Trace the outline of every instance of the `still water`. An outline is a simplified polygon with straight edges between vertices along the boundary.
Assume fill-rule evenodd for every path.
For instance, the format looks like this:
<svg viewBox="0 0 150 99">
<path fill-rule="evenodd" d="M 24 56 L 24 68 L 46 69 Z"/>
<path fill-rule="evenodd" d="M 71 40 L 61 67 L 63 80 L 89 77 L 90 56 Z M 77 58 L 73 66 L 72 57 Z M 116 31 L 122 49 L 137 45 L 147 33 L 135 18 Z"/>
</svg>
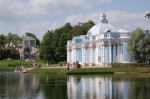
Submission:
<svg viewBox="0 0 150 99">
<path fill-rule="evenodd" d="M 62 76 L 58 77 L 57 75 L 49 75 L 29 74 L 24 74 L 8 72 L 0 72 L 0 99 L 150 99 L 150 74 L 136 74 L 128 75 L 123 74 L 105 75 L 78 75 Z"/>
</svg>

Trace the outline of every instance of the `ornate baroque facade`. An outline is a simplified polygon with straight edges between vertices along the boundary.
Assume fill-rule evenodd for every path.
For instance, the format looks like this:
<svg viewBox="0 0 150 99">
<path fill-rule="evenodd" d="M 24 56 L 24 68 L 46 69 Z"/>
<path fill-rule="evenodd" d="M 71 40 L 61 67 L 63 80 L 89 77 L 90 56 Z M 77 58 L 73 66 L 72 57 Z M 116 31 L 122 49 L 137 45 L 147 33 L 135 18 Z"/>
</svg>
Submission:
<svg viewBox="0 0 150 99">
<path fill-rule="evenodd" d="M 38 49 L 36 45 L 36 39 L 32 38 L 33 37 L 26 36 L 26 33 L 23 37 L 23 41 L 21 45 L 21 49 L 19 50 L 20 54 L 20 59 L 31 59 L 31 60 L 39 58 L 38 57 Z"/>
<path fill-rule="evenodd" d="M 94 25 L 88 32 L 87 35 L 82 35 L 75 37 L 71 40 L 67 41 L 67 62 L 71 64 L 77 61 L 83 66 L 110 66 L 110 63 L 115 62 L 123 63 L 128 62 L 130 62 L 130 57 L 127 51 L 127 41 L 130 36 L 130 32 L 126 30 L 122 29 L 117 29 L 110 24 L 108 24 L 108 19 L 107 21 L 106 16 L 104 13 L 100 15 L 100 19 L 98 20 L 98 24 Z"/>
</svg>

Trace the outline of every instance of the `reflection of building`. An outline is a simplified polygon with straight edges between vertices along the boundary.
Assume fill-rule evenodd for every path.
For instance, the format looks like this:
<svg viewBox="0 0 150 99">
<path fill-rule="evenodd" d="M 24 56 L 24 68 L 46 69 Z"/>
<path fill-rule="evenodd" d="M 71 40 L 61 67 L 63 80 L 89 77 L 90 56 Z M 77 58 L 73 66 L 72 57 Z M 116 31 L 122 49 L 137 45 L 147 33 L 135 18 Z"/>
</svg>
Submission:
<svg viewBox="0 0 150 99">
<path fill-rule="evenodd" d="M 36 45 L 36 39 L 25 35 L 23 37 L 23 43 L 19 52 L 20 52 L 20 59 L 37 59 L 38 55 L 38 49 Z"/>
<path fill-rule="evenodd" d="M 77 61 L 84 66 L 110 66 L 108 65 L 112 62 L 118 62 L 122 63 L 126 62 L 130 62 L 130 56 L 128 55 L 127 48 L 127 41 L 130 36 L 130 32 L 123 29 L 118 29 L 114 28 L 111 24 L 108 24 L 108 21 L 105 14 L 101 14 L 100 17 L 99 21 L 98 19 L 98 24 L 94 25 L 88 32 L 87 35 L 83 35 L 75 37 L 67 42 L 67 62 L 70 63 Z"/>
<path fill-rule="evenodd" d="M 69 76 L 68 78 L 67 87 L 68 99 L 114 99 L 112 98 L 117 99 L 123 99 L 123 98 L 127 99 L 128 95 L 129 87 L 130 86 L 129 82 L 123 82 L 119 81 L 113 82 L 111 76 L 110 78 L 108 77 L 82 77 L 80 78 L 80 82 L 76 83 L 76 77 L 74 76 Z M 124 90 L 125 89 L 127 90 Z"/>
</svg>

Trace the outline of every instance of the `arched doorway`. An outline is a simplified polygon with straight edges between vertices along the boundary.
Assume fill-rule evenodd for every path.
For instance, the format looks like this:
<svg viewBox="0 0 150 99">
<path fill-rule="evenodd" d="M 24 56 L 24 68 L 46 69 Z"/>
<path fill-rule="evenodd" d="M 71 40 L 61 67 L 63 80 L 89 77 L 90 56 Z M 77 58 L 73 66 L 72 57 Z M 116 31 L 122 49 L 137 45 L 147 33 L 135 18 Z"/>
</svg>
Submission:
<svg viewBox="0 0 150 99">
<path fill-rule="evenodd" d="M 24 48 L 24 59 L 29 59 L 30 57 L 30 51 L 31 53 L 30 48 Z"/>
</svg>

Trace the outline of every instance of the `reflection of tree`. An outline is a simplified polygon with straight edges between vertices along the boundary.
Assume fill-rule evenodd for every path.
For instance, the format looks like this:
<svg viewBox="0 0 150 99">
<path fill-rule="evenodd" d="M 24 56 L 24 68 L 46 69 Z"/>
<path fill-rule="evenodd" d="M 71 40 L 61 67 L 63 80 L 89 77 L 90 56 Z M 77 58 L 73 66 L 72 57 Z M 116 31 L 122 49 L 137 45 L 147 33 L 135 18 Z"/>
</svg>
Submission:
<svg viewBox="0 0 150 99">
<path fill-rule="evenodd" d="M 121 94 L 122 92 L 120 94 L 120 91 L 122 91 L 118 89 L 122 87 L 117 85 L 119 84 L 118 83 L 122 82 L 125 83 L 129 83 L 130 86 L 127 88 L 127 86 L 123 87 L 125 88 L 121 90 L 123 91 L 125 92 L 127 90 L 130 90 L 126 92 L 128 93 L 123 95 L 126 95 L 127 98 L 128 96 L 128 99 L 149 99 L 150 97 L 150 93 L 149 95 L 150 91 L 150 87 L 149 82 L 150 82 L 150 78 L 146 77 L 145 78 L 136 76 L 137 77 L 131 77 L 125 76 L 127 77 L 113 77 L 112 81 L 113 97 L 116 99 L 123 97 L 125 96 L 120 96 L 123 94 Z"/>
<path fill-rule="evenodd" d="M 150 78 L 132 78 L 131 87 L 130 88 L 129 95 L 129 99 L 148 99 L 148 96 L 150 99 L 150 86 L 149 81 L 150 83 Z"/>
<path fill-rule="evenodd" d="M 1 95 L 4 95 L 5 93 L 6 82 L 5 84 L 6 80 L 6 78 L 4 76 L 0 74 L 0 87 L 1 85 L 0 89 L 0 97 L 3 97 Z"/>
<path fill-rule="evenodd" d="M 79 84 L 79 83 L 81 79 L 81 78 L 74 76 L 74 83 Z"/>
<path fill-rule="evenodd" d="M 10 76 L 9 74 L 3 74 L 1 75 L 0 76 L 0 86 L 1 84 L 0 91 L 0 95 L 3 95 L 1 96 L 0 97 L 5 97 L 9 99 L 18 99 L 19 96 L 21 96 L 21 91 L 17 89 L 19 89 L 19 85 L 18 87 L 19 83 L 19 79 L 18 81 L 19 77 L 18 75 L 14 76 Z"/>
<path fill-rule="evenodd" d="M 0 75 L 0 86 L 1 84 L 0 90 L 0 99 L 1 99 L 1 98 L 3 99 L 7 98 L 8 99 L 34 99 L 38 96 L 39 92 L 38 94 L 39 90 L 39 86 L 38 81 L 39 80 L 36 76 L 36 84 L 33 83 L 34 76 L 26 74 L 15 73 L 11 74 L 13 73 L 9 73 Z M 6 97 L 4 98 L 1 97 Z"/>
<path fill-rule="evenodd" d="M 51 77 L 47 78 L 47 76 L 43 77 L 40 79 L 40 87 L 44 95 L 44 98 L 47 99 L 67 99 L 67 84 L 66 79 L 63 79 L 59 78 L 61 79 L 49 78 Z"/>
</svg>

